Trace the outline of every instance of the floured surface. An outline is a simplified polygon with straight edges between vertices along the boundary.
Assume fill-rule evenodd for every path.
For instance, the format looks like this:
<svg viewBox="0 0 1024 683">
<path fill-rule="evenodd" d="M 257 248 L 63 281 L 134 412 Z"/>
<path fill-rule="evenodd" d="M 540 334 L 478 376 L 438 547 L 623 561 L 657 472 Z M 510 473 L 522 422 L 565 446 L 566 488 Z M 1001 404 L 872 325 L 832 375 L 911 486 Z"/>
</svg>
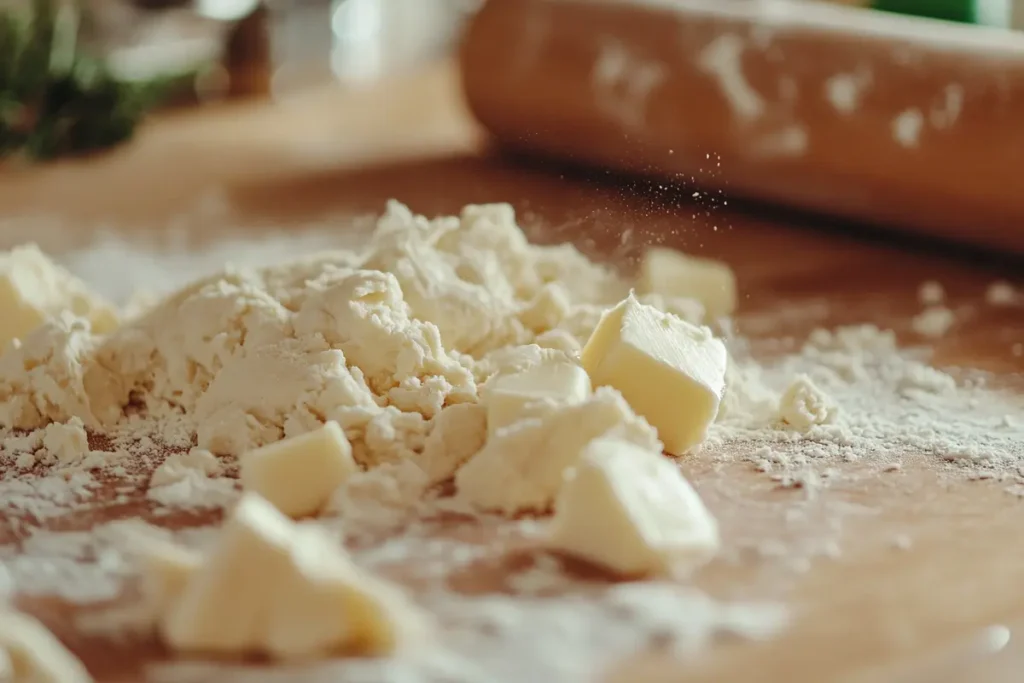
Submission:
<svg viewBox="0 0 1024 683">
<path fill-rule="evenodd" d="M 1021 400 L 1010 372 L 1020 365 L 1012 350 L 1021 333 L 1017 308 L 987 305 L 984 291 L 996 278 L 918 262 L 880 285 L 882 294 L 845 290 L 829 276 L 836 263 L 851 264 L 849 243 L 830 248 L 805 236 L 766 234 L 792 248 L 788 264 L 772 265 L 750 256 L 759 253 L 757 231 L 748 231 L 732 253 L 718 241 L 718 250 L 738 271 L 743 302 L 735 327 L 745 339 L 730 342 L 741 367 L 756 367 L 744 358 L 748 348 L 763 369 L 745 377 L 748 393 L 738 397 L 746 415 L 756 417 L 759 395 L 777 398 L 801 372 L 839 407 L 833 422 L 812 426 L 806 436 L 775 424 L 775 405 L 764 404 L 763 419 L 730 424 L 727 412 L 704 451 L 683 461 L 683 468 L 721 524 L 725 545 L 721 557 L 697 575 L 694 586 L 606 587 L 607 577 L 537 551 L 541 520 L 470 522 L 440 505 L 425 512 L 444 521 L 412 523 L 404 535 L 393 534 L 410 516 L 370 482 L 350 495 L 383 504 L 350 526 L 340 525 L 358 563 L 417 588 L 418 600 L 444 616 L 449 650 L 428 653 L 440 661 L 406 663 L 416 671 L 473 678 L 460 652 L 516 663 L 539 648 L 557 646 L 561 663 L 581 677 L 607 657 L 626 656 L 640 641 L 683 654 L 717 631 L 739 630 L 753 636 L 774 633 L 763 645 L 728 646 L 679 660 L 736 675 L 769 669 L 782 675 L 854 671 L 866 654 L 878 661 L 1009 614 L 1004 589 L 1014 584 L 1016 554 L 1008 541 L 1019 523 L 1014 440 Z M 27 494 L 48 532 L 36 532 L 37 522 L 13 522 L 9 530 L 23 545 L 3 548 L 5 563 L 23 594 L 18 598 L 77 648 L 105 680 L 126 680 L 124 649 L 97 636 L 84 638 L 71 627 L 73 610 L 90 614 L 81 625 L 92 633 L 106 633 L 117 621 L 96 608 L 58 607 L 47 596 L 62 595 L 73 604 L 103 601 L 131 584 L 135 573 L 116 525 L 78 534 L 101 521 L 139 515 L 156 525 L 188 529 L 214 518 L 228 491 L 209 492 L 213 509 L 168 509 L 167 501 L 203 500 L 203 479 L 179 479 L 163 501 L 148 500 L 143 490 L 157 459 L 141 467 L 125 456 L 125 482 L 97 487 L 92 480 L 47 478 L 45 497 Z M 919 370 L 920 354 L 895 352 L 884 335 L 867 334 L 860 343 L 876 340 L 861 369 L 822 355 L 837 344 L 818 335 L 803 349 L 812 328 L 867 322 L 896 327 L 905 343 L 920 344 L 909 319 L 923 310 L 916 291 L 926 277 L 941 280 L 958 321 L 936 344 L 939 362 L 1004 370 L 973 388 L 946 394 L 949 381 Z M 621 230 L 635 226 L 638 240 L 689 224 L 688 219 L 652 215 L 651 209 L 603 209 L 621 200 L 599 196 L 582 204 L 582 222 L 603 244 L 619 244 Z M 154 680 L 203 680 L 209 665 L 171 664 L 153 674 Z M 384 199 L 409 187 L 382 182 L 379 196 L 354 201 L 356 211 L 379 211 Z M 458 210 L 455 201 L 443 208 L 422 198 L 410 200 L 427 213 Z M 184 542 L 199 545 L 209 541 L 209 531 L 181 532 Z M 490 191 L 496 201 L 514 192 L 497 176 Z M 575 594 L 605 592 L 605 598 L 580 607 Z M 544 223 L 558 227 L 574 216 L 542 214 Z M 369 681 L 381 672 L 366 662 L 354 664 Z M 976 373 L 950 373 L 962 389 Z M 794 621 L 779 631 L 779 605 Z M 628 602 L 625 630 L 615 601 Z M 471 179 L 448 167 L 446 181 Z M 963 558 L 990 557 L 983 570 Z M 262 669 L 235 680 L 266 680 Z M 554 232 L 546 240 L 580 235 Z M 880 251 L 862 257 L 874 264 Z M 68 502 L 84 499 L 70 514 Z"/>
</svg>

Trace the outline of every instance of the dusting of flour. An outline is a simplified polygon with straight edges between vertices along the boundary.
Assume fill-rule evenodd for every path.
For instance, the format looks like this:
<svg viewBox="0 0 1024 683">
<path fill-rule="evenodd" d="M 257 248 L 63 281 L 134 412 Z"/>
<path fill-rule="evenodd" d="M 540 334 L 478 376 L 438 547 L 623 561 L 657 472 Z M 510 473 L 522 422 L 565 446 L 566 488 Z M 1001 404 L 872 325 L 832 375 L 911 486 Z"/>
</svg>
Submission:
<svg viewBox="0 0 1024 683">
<path fill-rule="evenodd" d="M 180 543 L 202 547 L 213 536 L 218 513 L 238 498 L 236 456 L 253 447 L 306 432 L 334 419 L 343 427 L 363 470 L 335 493 L 325 518 L 311 522 L 329 529 L 361 565 L 416 588 L 417 600 L 440 619 L 439 646 L 398 659 L 345 662 L 278 671 L 209 664 L 166 663 L 150 673 L 158 681 L 388 680 L 443 681 L 593 680 L 599 668 L 646 646 L 690 654 L 721 633 L 760 638 L 781 629 L 785 617 L 776 605 L 722 602 L 675 583 L 613 584 L 602 578 L 581 581 L 555 558 L 532 551 L 543 520 L 511 520 L 472 514 L 447 495 L 444 482 L 481 447 L 487 430 L 477 400 L 481 386 L 496 372 L 522 369 L 548 358 L 576 355 L 604 309 L 629 294 L 630 280 L 569 246 L 531 246 L 506 205 L 467 207 L 460 216 L 427 220 L 392 202 L 372 233 L 356 248 L 334 229 L 208 244 L 202 252 L 172 242 L 153 247 L 105 234 L 95 243 L 55 257 L 123 310 L 124 324 L 108 336 L 94 335 L 86 322 L 68 315 L 52 320 L 0 358 L 0 422 L 5 428 L 0 455 L 0 566 L 19 592 L 90 604 L 116 597 L 139 576 L 131 550 L 132 533 L 173 534 Z M 926 455 L 939 467 L 1024 485 L 1024 398 L 993 385 L 981 372 L 936 370 L 923 351 L 901 349 L 891 331 L 866 325 L 814 331 L 796 350 L 766 358 L 741 337 L 729 336 L 731 360 L 722 410 L 698 457 L 713 462 L 749 461 L 781 486 L 812 492 L 834 480 L 848 463 L 869 463 L 881 472 L 897 469 L 906 455 Z M 96 513 L 121 505 L 149 521 L 62 522 L 73 513 Z M 696 321 L 703 316 L 699 302 L 648 295 L 644 301 Z M 506 577 L 502 591 L 482 590 L 464 577 L 498 567 Z M 763 555 L 790 551 L 769 539 L 758 548 Z M 81 628 L 104 634 L 111 625 L 100 620 Z M 829 539 L 820 553 L 839 554 Z M 926 303 L 937 306 L 943 297 L 932 293 Z"/>
</svg>

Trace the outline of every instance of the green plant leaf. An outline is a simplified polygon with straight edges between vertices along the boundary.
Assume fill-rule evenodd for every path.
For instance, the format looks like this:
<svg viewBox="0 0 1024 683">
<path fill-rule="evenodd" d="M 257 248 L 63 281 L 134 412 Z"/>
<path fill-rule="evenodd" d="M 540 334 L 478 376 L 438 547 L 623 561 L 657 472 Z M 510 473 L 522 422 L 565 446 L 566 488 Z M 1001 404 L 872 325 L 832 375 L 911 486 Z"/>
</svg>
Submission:
<svg viewBox="0 0 1024 683">
<path fill-rule="evenodd" d="M 77 154 L 110 147 L 130 139 L 144 115 L 170 95 L 169 80 L 140 83 L 121 82 L 110 74 L 102 63 L 79 50 L 77 38 L 79 8 L 60 4 L 58 0 L 32 0 L 26 9 L 0 11 L 0 157 L 21 156 L 33 159 L 46 159 L 69 154 Z"/>
</svg>

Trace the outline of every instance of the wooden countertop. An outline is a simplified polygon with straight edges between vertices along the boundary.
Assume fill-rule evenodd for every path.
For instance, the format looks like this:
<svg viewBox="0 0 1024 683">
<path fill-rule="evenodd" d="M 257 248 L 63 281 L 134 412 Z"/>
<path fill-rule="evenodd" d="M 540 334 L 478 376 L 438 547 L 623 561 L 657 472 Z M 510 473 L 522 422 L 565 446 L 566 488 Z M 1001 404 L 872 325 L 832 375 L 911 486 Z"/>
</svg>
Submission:
<svg viewBox="0 0 1024 683">
<path fill-rule="evenodd" d="M 985 287 L 995 278 L 1011 276 L 1014 266 L 941 253 L 918 244 L 897 244 L 754 209 L 700 208 L 696 221 L 690 191 L 677 191 L 492 157 L 482 151 L 482 137 L 464 112 L 452 68 L 444 65 L 360 91 L 322 91 L 285 105 L 250 105 L 178 114 L 151 123 L 133 145 L 106 157 L 11 173 L 0 179 L 1 213 L 53 212 L 86 227 L 106 220 L 152 231 L 213 186 L 222 186 L 244 219 L 287 226 L 328 213 L 378 211 L 391 196 L 426 214 L 454 211 L 467 202 L 510 201 L 540 240 L 580 240 L 627 257 L 653 235 L 668 235 L 668 241 L 689 251 L 726 259 L 738 273 L 742 297 L 739 330 L 764 313 L 828 302 L 819 319 L 799 320 L 772 333 L 801 333 L 808 325 L 871 321 L 908 333 L 908 316 L 919 309 L 916 290 L 924 279 L 940 280 L 965 321 L 937 344 L 938 361 L 989 369 L 1019 383 L 1024 360 L 1009 352 L 1013 341 L 1024 340 L 1022 309 L 993 310 L 980 305 Z M 911 459 L 900 474 L 836 486 L 822 495 L 871 507 L 873 514 L 847 520 L 839 558 L 816 560 L 784 593 L 796 616 L 792 627 L 771 642 L 724 644 L 696 663 L 686 680 L 832 681 L 877 680 L 873 668 L 929 652 L 987 625 L 1024 619 L 1024 559 L 1018 547 L 1024 504 L 992 482 L 946 483 L 939 473 Z M 46 599 L 25 603 L 74 646 L 103 681 L 130 681 L 145 650 L 119 651 L 117 647 L 75 637 L 68 627 L 68 607 Z M 696 458 L 685 466 L 699 487 L 725 487 L 742 498 L 785 501 L 800 494 L 771 487 L 746 464 L 714 468 Z M 717 596 L 735 594 L 754 582 L 760 570 L 755 565 L 703 572 L 699 583 Z M 666 681 L 678 674 L 668 662 L 647 662 Z M 913 539 L 907 551 L 894 550 L 892 540 L 897 533 Z M 708 504 L 728 517 L 727 498 L 712 496 Z"/>
</svg>

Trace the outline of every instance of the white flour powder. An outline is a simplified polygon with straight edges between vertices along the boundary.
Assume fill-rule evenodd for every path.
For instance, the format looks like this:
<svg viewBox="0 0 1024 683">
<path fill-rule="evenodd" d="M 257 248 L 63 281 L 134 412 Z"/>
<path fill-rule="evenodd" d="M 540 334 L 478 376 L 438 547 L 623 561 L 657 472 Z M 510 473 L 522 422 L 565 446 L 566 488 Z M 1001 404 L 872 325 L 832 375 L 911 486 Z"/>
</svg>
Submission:
<svg viewBox="0 0 1024 683">
<path fill-rule="evenodd" d="M 205 251 L 131 244 L 113 236 L 56 257 L 100 293 L 134 313 L 118 331 L 101 338 L 73 319 L 56 320 L 30 336 L 0 361 L 0 413 L 6 423 L 29 430 L 5 434 L 0 459 L 1 558 L 18 591 L 87 603 L 114 597 L 137 575 L 126 527 L 134 521 L 97 523 L 109 505 L 173 526 L 202 524 L 238 497 L 234 456 L 253 446 L 308 431 L 329 418 L 342 424 L 365 471 L 337 492 L 322 525 L 334 530 L 360 564 L 420 588 L 419 601 L 441 619 L 440 647 L 395 661 L 351 662 L 295 672 L 179 664 L 161 666 L 153 680 L 330 680 L 343 672 L 347 680 L 589 680 L 598 668 L 644 644 L 688 653 L 725 630 L 757 638 L 782 624 L 774 608 L 719 603 L 691 589 L 661 583 L 613 585 L 571 579 L 558 561 L 543 554 L 517 570 L 504 569 L 507 595 L 465 584 L 470 574 L 500 567 L 528 548 L 540 522 L 481 517 L 472 520 L 434 488 L 479 449 L 487 429 L 476 401 L 480 384 L 496 371 L 524 367 L 547 357 L 577 353 L 602 310 L 628 293 L 630 282 L 569 247 L 528 246 L 508 207 L 473 207 L 457 218 L 426 221 L 393 204 L 375 234 L 358 253 L 338 250 L 352 233 L 320 230 L 208 245 Z M 732 337 L 729 382 L 721 413 L 699 457 L 714 462 L 749 460 L 781 486 L 813 492 L 842 476 L 846 463 L 871 464 L 878 471 L 897 469 L 903 456 L 925 454 L 938 466 L 965 465 L 970 477 L 985 471 L 1017 485 L 1024 459 L 1023 399 L 974 371 L 943 372 L 929 366 L 923 353 L 899 349 L 892 332 L 866 326 L 815 331 L 798 350 L 755 359 L 750 341 Z M 691 301 L 649 300 L 690 318 L 700 313 Z M 758 553 L 785 555 L 794 549 L 763 538 Z M 178 534 L 188 545 L 208 542 L 210 528 Z M 813 552 L 833 556 L 841 550 L 828 538 Z M 199 278 L 205 278 L 161 302 L 155 298 Z M 46 530 L 41 523 L 60 517 L 62 530 Z M 932 292 L 925 303 L 939 307 L 942 298 Z M 93 444 L 83 439 L 83 425 L 93 432 Z"/>
</svg>

